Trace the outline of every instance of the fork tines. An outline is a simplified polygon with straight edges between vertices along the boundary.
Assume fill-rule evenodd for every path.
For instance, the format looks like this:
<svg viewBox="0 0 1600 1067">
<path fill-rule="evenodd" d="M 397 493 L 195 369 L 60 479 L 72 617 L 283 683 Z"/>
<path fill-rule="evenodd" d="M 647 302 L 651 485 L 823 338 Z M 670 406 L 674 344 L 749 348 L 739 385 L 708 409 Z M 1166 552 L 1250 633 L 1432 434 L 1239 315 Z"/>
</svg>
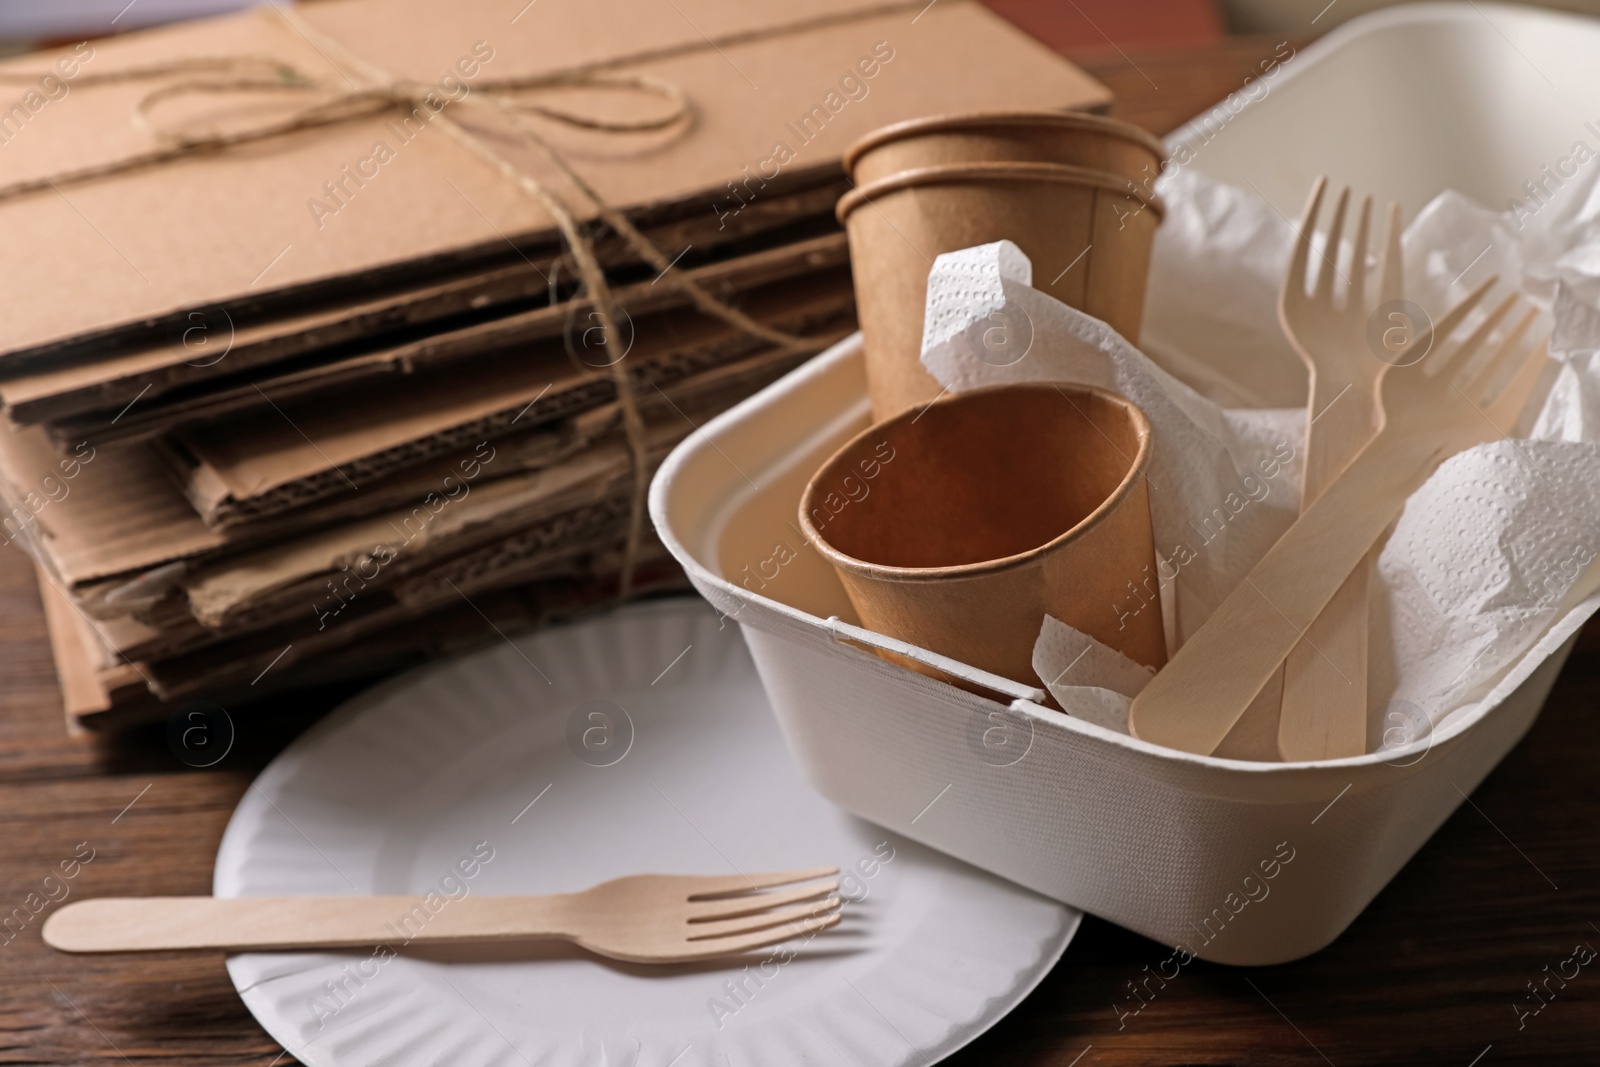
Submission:
<svg viewBox="0 0 1600 1067">
<path fill-rule="evenodd" d="M 819 932 L 840 922 L 843 901 L 836 894 L 839 887 L 838 867 L 694 879 L 696 891 L 688 895 L 687 941 L 711 943 L 704 947 L 716 949 L 719 954 L 732 954 L 768 946 Z"/>
<path fill-rule="evenodd" d="M 1346 185 L 1339 192 L 1320 255 L 1312 255 L 1315 234 L 1327 185 L 1327 177 L 1319 177 L 1314 185 L 1300 222 L 1283 291 L 1284 302 L 1324 305 L 1328 310 L 1338 310 L 1354 318 L 1362 318 L 1367 311 L 1366 286 L 1373 200 L 1370 195 L 1362 198 L 1347 268 L 1341 271 L 1339 264 L 1351 189 Z M 1385 242 L 1379 260 L 1378 305 L 1401 296 L 1401 213 L 1399 203 L 1389 203 Z M 1334 284 L 1336 275 L 1343 283 L 1336 302 Z M 1317 259 L 1314 284 L 1309 288 L 1313 259 Z"/>
<path fill-rule="evenodd" d="M 1397 367 L 1421 361 L 1424 376 L 1448 375 L 1456 379 L 1455 387 L 1475 407 L 1505 436 L 1543 374 L 1548 337 L 1531 344 L 1523 341 L 1540 313 L 1537 307 L 1527 306 L 1502 334 L 1498 327 L 1527 302 L 1519 291 L 1512 291 L 1486 312 L 1465 338 L 1451 343 L 1451 335 L 1464 323 L 1500 279 L 1494 275 L 1480 284 L 1436 321 L 1425 328 L 1401 354 Z M 1408 361 L 1405 355 L 1420 346 L 1424 355 Z M 1498 344 L 1492 349 L 1485 348 L 1498 334 Z"/>
</svg>

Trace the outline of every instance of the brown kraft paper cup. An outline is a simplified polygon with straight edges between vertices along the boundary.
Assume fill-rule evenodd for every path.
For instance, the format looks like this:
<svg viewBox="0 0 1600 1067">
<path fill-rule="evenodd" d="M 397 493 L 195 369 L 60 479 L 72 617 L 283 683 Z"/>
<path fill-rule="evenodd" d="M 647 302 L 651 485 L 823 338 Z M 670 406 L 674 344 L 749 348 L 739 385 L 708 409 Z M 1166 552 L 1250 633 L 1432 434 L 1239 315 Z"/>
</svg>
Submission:
<svg viewBox="0 0 1600 1067">
<path fill-rule="evenodd" d="M 1120 396 L 1084 385 L 1008 384 L 950 396 L 871 427 L 840 448 L 814 475 L 803 494 L 799 516 L 805 536 L 835 569 L 864 627 L 1025 684 L 1039 685 L 1031 666 L 1033 646 L 1047 613 L 1153 669 L 1166 662 L 1160 612 L 1118 613 L 1127 586 L 1156 565 L 1145 472 L 1151 454 L 1149 422 L 1138 408 Z M 887 654 L 887 658 L 938 678 L 941 673 Z"/>
<path fill-rule="evenodd" d="M 1156 198 L 1128 190 L 1127 183 L 1104 172 L 1056 164 L 1023 162 L 928 167 L 901 172 L 880 181 L 857 187 L 840 200 L 837 212 L 848 232 L 860 324 L 864 335 L 869 394 L 878 420 L 941 395 L 941 386 L 919 363 L 928 276 L 936 255 L 1007 238 L 1015 242 L 1031 259 L 1035 287 L 1105 322 L 1131 342 L 1137 343 L 1152 245 L 1162 208 Z"/>
<path fill-rule="evenodd" d="M 1015 161 L 1065 164 L 1102 171 L 1130 182 L 1137 188 L 1149 193 L 1159 175 L 1166 156 L 1162 142 L 1144 129 L 1115 119 L 1086 113 L 1013 111 L 964 113 L 913 119 L 878 129 L 855 142 L 842 157 L 845 170 L 855 184 L 869 184 L 908 169 L 966 163 Z"/>
</svg>

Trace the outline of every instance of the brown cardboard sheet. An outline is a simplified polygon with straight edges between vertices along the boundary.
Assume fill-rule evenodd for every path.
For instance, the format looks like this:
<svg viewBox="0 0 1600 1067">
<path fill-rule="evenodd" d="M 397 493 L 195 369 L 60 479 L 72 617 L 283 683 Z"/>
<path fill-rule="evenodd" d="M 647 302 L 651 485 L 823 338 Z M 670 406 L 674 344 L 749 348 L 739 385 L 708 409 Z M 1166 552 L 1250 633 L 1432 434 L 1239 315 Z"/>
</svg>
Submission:
<svg viewBox="0 0 1600 1067">
<path fill-rule="evenodd" d="M 132 120 L 133 109 L 153 84 L 132 82 L 71 87 L 65 97 L 41 111 L 7 143 L 0 164 L 0 184 L 51 176 L 57 186 L 0 201 L 0 221 L 8 236 L 0 251 L 10 302 L 25 313 L 9 316 L 0 333 L 0 348 L 21 355 L 0 359 L 0 368 L 59 358 L 130 333 L 162 340 L 177 310 L 227 303 L 240 316 L 305 300 L 330 279 L 346 279 L 350 291 L 393 284 L 396 263 L 415 273 L 423 261 L 477 248 L 479 255 L 504 251 L 504 234 L 547 231 L 544 213 L 484 159 L 431 125 L 420 130 L 361 192 L 360 210 L 347 210 L 332 220 L 311 218 L 306 201 L 385 138 L 397 140 L 387 115 L 306 130 L 230 151 L 165 162 L 158 166 L 75 184 L 64 173 L 125 158 L 156 146 L 156 139 Z M 273 55 L 318 78 L 339 78 L 316 48 L 267 11 L 259 11 L 97 42 L 80 72 L 99 75 L 188 55 Z M 52 59 L 49 53 L 6 63 L 12 73 L 41 69 Z M 175 122 L 194 107 L 163 110 L 164 121 Z M 250 102 L 258 111 L 265 106 L 259 94 Z"/>
<path fill-rule="evenodd" d="M 594 443 L 561 458 L 533 464 L 516 449 L 516 439 L 485 443 L 445 464 L 431 465 L 428 479 L 413 483 L 413 494 L 389 509 L 189 569 L 164 597 L 128 624 L 102 626 L 102 636 L 122 655 L 134 659 L 171 656 L 305 614 L 309 608 L 321 623 L 337 625 L 350 595 L 395 584 L 408 590 L 402 599 L 416 599 L 424 585 L 440 586 L 442 573 L 469 591 L 505 582 L 558 556 L 580 554 L 624 537 L 631 507 L 632 465 L 616 411 L 603 409 L 580 415 L 578 437 Z M 749 393 L 751 382 L 725 374 L 722 383 L 702 383 L 692 394 L 675 388 L 671 405 L 646 405 L 646 414 L 665 416 L 649 429 L 654 461 L 695 428 Z M 767 371 L 773 378 L 783 368 L 776 364 Z M 440 572 L 439 559 L 455 561 Z"/>
<path fill-rule="evenodd" d="M 63 362 L 0 381 L 0 402 L 15 421 L 26 424 L 73 419 L 78 425 L 57 432 L 57 437 L 120 439 L 178 417 L 206 400 L 205 385 L 223 389 L 242 376 L 285 375 L 277 369 L 287 362 L 308 382 L 318 370 L 368 348 L 401 346 L 388 338 L 422 337 L 430 329 L 441 332 L 548 303 L 552 290 L 565 300 L 576 278 L 569 255 L 535 254 L 492 269 L 406 287 L 378 296 L 255 321 L 237 321 L 220 307 L 193 312 L 160 344 L 123 350 L 99 349 L 88 362 Z M 756 203 L 720 229 L 709 212 L 651 230 L 648 235 L 662 247 L 684 252 L 677 265 L 714 291 L 751 284 L 812 254 L 816 239 L 803 234 L 818 229 L 842 242 L 832 208 L 846 185 L 842 177 L 792 195 Z M 639 311 L 688 299 L 671 285 L 640 283 L 617 292 L 618 298 Z M 631 250 L 613 241 L 599 243 L 608 266 L 632 263 Z M 176 391 L 171 417 L 151 412 L 162 398 Z"/>
<path fill-rule="evenodd" d="M 537 423 L 615 398 L 615 386 L 609 373 L 574 360 L 561 338 L 498 356 L 480 358 L 467 367 L 417 374 L 345 392 L 316 395 L 247 412 L 226 421 L 177 431 L 170 440 L 187 465 L 180 473 L 197 510 L 213 519 L 229 507 L 257 516 L 349 491 L 401 468 L 476 440 L 508 432 L 520 423 Z M 643 393 L 703 369 L 744 358 L 769 346 L 693 311 L 640 320 L 627 361 L 637 391 Z M 759 321 L 793 332 L 835 340 L 855 327 L 847 272 L 842 268 L 796 285 L 779 285 L 751 293 L 743 309 Z"/>
<path fill-rule="evenodd" d="M 428 494 L 426 501 L 323 530 L 200 568 L 181 582 L 192 612 L 203 625 L 220 628 L 240 621 L 238 616 L 275 618 L 287 613 L 305 614 L 328 626 L 334 624 L 350 600 L 451 553 L 497 540 L 552 516 L 589 508 L 624 492 L 631 483 L 632 459 L 624 442 L 588 449 L 569 461 L 550 468 L 473 485 L 460 475 L 450 489 Z M 661 454 L 693 429 L 685 424 L 652 432 L 652 451 Z M 490 467 L 496 451 L 487 443 L 476 469 Z"/>
<path fill-rule="evenodd" d="M 361 620 L 372 602 L 402 601 L 412 606 L 533 580 L 565 567 L 581 574 L 581 561 L 607 545 L 620 553 L 630 501 L 626 486 L 613 482 L 600 494 L 571 492 L 542 502 L 549 513 L 538 519 L 538 508 L 524 509 L 526 524 L 469 548 L 456 543 L 454 556 L 446 538 L 427 545 L 405 565 L 384 573 L 382 582 L 360 582 L 341 570 L 337 555 L 323 558 L 322 578 L 301 576 L 292 585 L 275 586 L 248 608 L 230 612 L 221 628 L 210 628 L 196 620 L 181 586 L 137 617 L 84 620 L 94 631 L 101 670 L 132 663 L 181 658 L 248 638 L 253 633 L 296 626 L 310 617 L 318 634 Z M 242 584 L 262 577 L 246 568 L 198 579 L 213 594 L 224 580 Z M 332 536 L 320 542 L 344 553 L 344 562 L 359 561 L 372 542 L 351 548 Z M 338 598 L 331 591 L 335 579 L 348 583 Z M 402 536 L 390 535 L 389 543 L 403 543 Z M 411 532 L 421 528 L 413 513 Z M 640 558 L 654 558 L 652 548 Z M 341 529 L 360 532 L 359 525 Z"/>
<path fill-rule="evenodd" d="M 148 690 L 147 679 L 138 666 L 110 652 L 89 622 L 42 569 L 36 569 L 40 596 L 62 696 L 67 730 L 74 735 L 82 731 L 81 721 L 107 715 L 129 714 L 142 717 L 158 717 L 163 713 L 158 699 Z"/>
<path fill-rule="evenodd" d="M 449 600 L 418 605 L 376 598 L 357 625 L 321 631 L 304 624 L 256 634 L 196 654 L 140 664 L 161 699 L 174 702 L 203 695 L 231 707 L 259 694 L 381 673 L 417 663 L 422 656 L 463 651 L 489 643 L 507 640 L 531 628 L 615 604 L 620 553 L 606 548 L 587 557 L 564 561 L 532 575 L 525 584 L 462 596 L 451 590 Z M 689 590 L 686 578 L 663 548 L 648 545 L 639 560 L 634 586 L 636 594 Z M 122 720 L 152 717 L 147 710 L 126 715 Z M 92 729 L 112 718 L 83 720 Z"/>
<path fill-rule="evenodd" d="M 98 677 L 98 657 L 93 657 L 85 642 L 94 638 L 81 631 L 76 610 L 52 586 L 47 575 L 39 571 L 38 578 L 40 595 L 67 722 L 70 728 L 79 716 L 107 710 L 112 706 L 110 696 Z"/>
<path fill-rule="evenodd" d="M 249 712 L 253 704 L 286 692 L 302 693 L 336 685 L 342 693 L 349 685 L 418 663 L 425 656 L 466 651 L 516 636 L 536 626 L 600 609 L 615 601 L 620 554 L 609 550 L 550 566 L 522 584 L 485 591 L 447 602 L 392 613 L 388 620 L 364 630 L 359 640 L 341 640 L 321 646 L 313 640 L 309 655 L 300 655 L 302 641 L 250 658 L 219 685 L 208 685 L 204 657 L 122 667 L 121 671 L 99 670 L 94 679 L 106 696 L 69 709 L 69 727 L 103 731 L 168 718 L 181 703 L 164 702 L 153 693 L 145 678 L 170 692 L 184 689 L 190 695 L 204 694 L 233 712 Z M 689 590 L 687 579 L 665 551 L 648 546 L 635 573 L 635 589 L 640 595 Z"/>
<path fill-rule="evenodd" d="M 201 522 L 155 455 L 142 445 L 123 449 L 86 449 L 62 457 L 38 427 L 11 427 L 0 420 L 0 491 L 5 506 L 0 525 L 7 539 L 25 546 L 65 590 L 76 594 L 86 583 L 217 550 L 227 543 L 224 535 Z"/>
<path fill-rule="evenodd" d="M 49 434 L 62 446 L 88 439 L 94 445 L 155 437 L 193 423 L 216 421 L 250 409 L 268 408 L 267 397 L 277 404 L 316 393 L 355 387 L 453 361 L 496 352 L 568 332 L 579 337 L 589 323 L 590 302 L 569 300 L 433 332 L 399 343 L 382 343 L 355 349 L 349 347 L 207 382 L 202 388 L 177 391 L 164 401 L 136 393 L 121 410 L 97 411 L 49 423 Z M 697 281 L 722 298 L 738 301 L 740 290 L 774 284 L 847 264 L 848 252 L 843 233 L 833 233 L 690 270 Z M 633 317 L 688 305 L 681 291 L 649 280 L 614 290 L 615 301 Z M 20 422 L 32 421 L 12 407 L 13 417 Z M 42 375 L 20 381 L 30 386 L 46 377 Z M 7 384 L 0 384 L 0 397 L 7 395 Z"/>
<path fill-rule="evenodd" d="M 59 187 L 0 201 L 0 268 L 14 312 L 0 327 L 0 368 L 37 366 L 45 356 L 87 352 L 114 339 L 160 342 L 187 310 L 221 304 L 244 318 L 338 291 L 352 292 L 480 256 L 509 239 L 550 239 L 551 224 L 539 204 L 435 120 L 402 142 L 394 131 L 401 114 L 341 122 L 109 177 L 71 183 L 63 171 L 125 158 L 157 143 L 129 117 L 150 84 L 83 85 L 33 118 L 33 127 L 6 145 L 0 182 L 59 176 Z M 669 81 L 690 100 L 694 120 L 673 130 L 644 134 L 600 134 L 537 120 L 541 133 L 607 202 L 624 209 L 699 202 L 720 219 L 762 194 L 766 175 L 833 168 L 846 144 L 870 129 L 911 115 L 987 108 L 1100 106 L 1109 99 L 1103 87 L 976 4 L 953 1 L 923 9 L 840 0 L 799 10 L 777 0 L 685 0 L 682 12 L 624 0 L 535 5 L 517 19 L 523 0 L 488 0 L 465 9 L 424 0 L 337 0 L 304 8 L 304 16 L 372 64 L 398 76 L 434 81 L 476 56 L 479 79 L 555 72 L 585 61 L 653 55 L 612 69 Z M 84 68 L 101 74 L 184 55 L 271 54 L 332 85 L 354 80 L 267 6 L 240 15 L 101 42 Z M 537 148 L 508 136 L 504 116 L 470 95 L 444 112 L 588 218 L 592 214 L 557 165 Z M 285 114 L 281 92 L 274 99 L 175 101 L 159 117 L 172 129 L 238 128 L 241 119 Z M 610 119 L 662 114 L 660 98 L 578 87 L 543 93 L 540 102 Z M 391 158 L 357 186 L 344 168 L 371 167 L 380 141 Z M 12 71 L 43 69 L 48 55 L 13 61 Z M 715 44 L 724 31 L 749 33 L 745 40 Z M 979 78 L 951 77 L 952 70 L 982 71 Z"/>
<path fill-rule="evenodd" d="M 0 423 L 0 488 L 6 508 L 0 522 L 4 536 L 28 547 L 61 585 L 95 618 L 119 616 L 160 598 L 196 562 L 295 536 L 302 531 L 356 518 L 367 511 L 422 499 L 487 438 L 471 438 L 421 464 L 405 465 L 356 492 L 334 497 L 276 517 L 227 529 L 210 527 L 198 516 L 156 452 L 145 444 L 81 450 L 64 458 L 55 452 L 39 427 L 7 427 Z M 654 421 L 701 419 L 794 366 L 799 357 L 769 352 L 686 376 L 642 397 L 641 413 Z M 565 460 L 619 426 L 614 402 L 569 415 L 564 421 L 533 424 L 494 441 L 500 460 L 492 476 L 536 470 Z"/>
</svg>

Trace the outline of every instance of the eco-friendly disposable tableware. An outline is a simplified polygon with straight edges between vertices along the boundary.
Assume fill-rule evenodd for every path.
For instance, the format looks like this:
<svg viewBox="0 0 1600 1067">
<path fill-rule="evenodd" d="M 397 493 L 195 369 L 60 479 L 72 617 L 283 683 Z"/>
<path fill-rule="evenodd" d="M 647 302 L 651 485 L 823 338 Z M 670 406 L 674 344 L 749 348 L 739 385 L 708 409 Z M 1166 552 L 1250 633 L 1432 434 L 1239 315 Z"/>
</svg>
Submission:
<svg viewBox="0 0 1600 1067">
<path fill-rule="evenodd" d="M 1166 152 L 1160 140 L 1141 128 L 1113 118 L 1084 112 L 1034 111 L 995 111 L 922 117 L 886 126 L 856 141 L 842 157 L 846 172 L 855 184 L 868 184 L 905 170 L 938 165 L 1010 161 L 1056 163 L 1083 167 L 1108 173 L 1148 192 L 1160 173 Z"/>
<path fill-rule="evenodd" d="M 723 416 L 708 422 L 664 463 L 652 489 L 652 514 L 662 538 L 707 600 L 741 626 L 796 762 L 818 789 L 843 808 L 1170 945 L 1186 943 L 1202 958 L 1235 964 L 1267 965 L 1312 953 L 1336 938 L 1533 725 L 1583 623 L 1600 610 L 1600 595 L 1581 597 L 1476 701 L 1426 728 L 1389 732 L 1410 744 L 1345 759 L 1304 763 L 1250 762 L 1178 752 L 1093 726 L 1042 706 L 1044 692 L 989 676 L 993 698 L 954 688 L 883 661 L 872 649 L 893 646 L 979 684 L 985 672 L 860 628 L 833 570 L 792 529 L 798 497 L 817 465 L 869 423 L 864 347 L 858 335 Z M 1461 190 L 1493 208 L 1571 151 L 1575 128 L 1564 101 L 1576 87 L 1600 88 L 1600 21 L 1536 8 L 1489 3 L 1440 3 L 1387 8 L 1342 25 L 1245 89 L 1258 100 L 1208 109 L 1167 141 L 1176 159 L 1245 191 L 1258 190 L 1291 217 L 1318 173 L 1332 172 L 1413 214 L 1446 187 Z M 1220 929 L 1212 914 L 1281 842 L 1297 852 L 1262 903 L 1252 902 Z M 1029 755 L 1012 766 L 974 738 L 1005 737 L 1004 721 L 1018 725 Z M 1246 350 L 1211 367 L 1220 376 L 1252 374 L 1254 353 Z M 939 797 L 926 812 L 905 796 Z"/>
<path fill-rule="evenodd" d="M 240 951 L 363 947 L 389 942 L 406 923 L 417 924 L 410 941 L 432 944 L 570 941 L 598 955 L 632 963 L 666 964 L 729 956 L 818 933 L 841 919 L 837 867 L 795 871 L 708 876 L 647 874 L 619 877 L 576 893 L 539 896 L 475 896 L 448 903 L 420 896 L 233 898 L 199 897 L 103 898 L 72 902 L 50 915 L 42 929 L 45 941 L 58 950 L 76 953 L 197 949 Z"/>
<path fill-rule="evenodd" d="M 841 198 L 836 212 L 848 231 L 859 318 L 868 348 L 869 383 L 875 415 L 881 419 L 939 396 L 942 388 L 920 364 L 927 274 L 938 254 L 1008 238 L 1017 243 L 1033 262 L 1035 287 L 1104 321 L 1128 339 L 1137 341 L 1152 242 L 1162 211 L 1158 198 L 1102 170 L 1040 162 L 986 162 L 913 168 L 858 187 Z M 1025 324 L 1008 324 L 1011 328 L 992 352 L 992 358 L 1009 362 L 1026 357 Z"/>
<path fill-rule="evenodd" d="M 1530 728 L 1583 623 L 1600 608 L 1600 594 L 1580 598 L 1477 702 L 1430 726 L 1390 731 L 1390 747 L 1354 758 L 1307 763 L 1249 762 L 1173 751 L 1052 710 L 1040 685 L 1024 686 L 862 627 L 832 568 L 794 529 L 797 502 L 816 467 L 870 422 L 862 343 L 857 335 L 702 428 L 664 463 L 652 487 L 651 508 L 658 532 L 704 596 L 744 633 L 795 763 L 814 786 L 843 809 L 1146 935 L 1218 962 L 1256 966 L 1302 957 L 1333 941 Z M 959 689 L 881 659 L 878 648 L 934 665 L 968 684 Z M 1245 905 L 1240 879 L 1279 869 L 1277 853 L 1294 857 L 1266 887 L 1271 896 Z"/>
<path fill-rule="evenodd" d="M 1303 513 L 1371 437 L 1376 428 L 1376 382 L 1388 349 L 1375 349 L 1369 338 L 1370 319 L 1379 315 L 1379 338 L 1398 335 L 1400 349 L 1423 324 L 1408 322 L 1411 313 L 1400 305 L 1403 287 L 1399 204 L 1391 203 L 1374 302 L 1368 300 L 1368 253 L 1372 197 L 1363 199 L 1348 264 L 1338 267 L 1350 189 L 1341 190 L 1321 254 L 1313 257 L 1313 238 L 1327 181 L 1319 177 L 1307 203 L 1279 301 L 1279 318 L 1286 334 L 1310 371 L 1305 460 L 1301 504 Z M 1367 750 L 1367 688 L 1368 578 L 1379 548 L 1375 545 L 1335 594 L 1284 663 L 1277 750 L 1285 760 L 1334 758 L 1359 755 Z M 1315 287 L 1307 292 L 1315 257 Z M 1393 324 L 1383 315 L 1399 315 Z"/>
<path fill-rule="evenodd" d="M 1482 410 L 1533 354 L 1520 344 L 1523 329 L 1513 330 L 1489 360 L 1471 359 L 1521 298 L 1513 292 L 1463 341 L 1450 346 L 1448 338 L 1498 279 L 1490 278 L 1399 353 L 1378 378 L 1379 430 L 1235 589 L 1133 701 L 1129 724 L 1136 737 L 1190 752 L 1211 753 L 1405 503 L 1440 462 L 1463 449 L 1503 436 Z"/>
<path fill-rule="evenodd" d="M 439 1064 L 563 1067 L 609 1064 L 794 1067 L 842 1061 L 911 1066 L 940 1060 L 1002 1018 L 1050 969 L 1074 934 L 1081 913 L 842 812 L 802 782 L 737 628 L 696 599 L 671 598 L 632 605 L 436 662 L 368 691 L 317 724 L 275 759 L 244 794 L 218 849 L 213 893 L 219 898 L 434 895 L 430 920 L 391 915 L 397 930 L 361 951 L 253 952 L 228 956 L 227 969 L 247 1008 L 292 1057 L 321 1067 L 435 1067 Z M 637 871 L 724 873 L 783 870 L 796 859 L 839 866 L 840 927 L 722 963 L 645 968 L 603 960 L 572 945 L 428 945 L 404 940 L 481 897 L 568 892 Z M 850 1054 L 840 1056 L 838 1034 L 850 1034 Z"/>
<path fill-rule="evenodd" d="M 1157 612 L 1118 613 L 1125 586 L 1155 565 L 1146 474 L 1150 453 L 1150 426 L 1140 410 L 1121 396 L 1086 386 L 1034 383 L 1003 385 L 946 397 L 870 428 L 841 448 L 815 473 L 802 498 L 799 518 L 804 535 L 835 568 L 862 621 L 870 628 L 1025 684 L 1034 680 L 1031 649 L 1048 613 L 1150 667 L 1166 661 L 1161 619 Z"/>
</svg>

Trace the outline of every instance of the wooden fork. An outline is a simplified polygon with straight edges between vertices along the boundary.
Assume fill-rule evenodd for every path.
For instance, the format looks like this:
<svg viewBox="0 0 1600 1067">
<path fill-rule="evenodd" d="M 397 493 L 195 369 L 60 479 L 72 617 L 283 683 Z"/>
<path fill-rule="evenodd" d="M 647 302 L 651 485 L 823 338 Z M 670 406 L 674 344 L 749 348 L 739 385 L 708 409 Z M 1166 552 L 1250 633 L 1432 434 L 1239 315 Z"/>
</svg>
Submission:
<svg viewBox="0 0 1600 1067">
<path fill-rule="evenodd" d="M 240 951 L 366 947 L 380 945 L 566 940 L 604 957 L 636 963 L 676 963 L 732 955 L 776 944 L 832 927 L 841 917 L 836 867 L 784 872 L 725 876 L 634 875 L 611 880 L 577 893 L 543 896 L 379 897 L 214 898 L 210 897 L 104 898 L 68 904 L 49 917 L 43 928 L 43 940 L 58 950 L 75 953 L 183 949 Z"/>
<path fill-rule="evenodd" d="M 1512 293 L 1464 340 L 1452 346 L 1447 340 L 1498 279 L 1489 279 L 1414 340 L 1378 377 L 1380 429 L 1134 700 L 1129 718 L 1133 734 L 1142 739 L 1193 753 L 1211 753 L 1418 487 L 1445 458 L 1466 448 L 1505 436 L 1486 410 L 1499 381 L 1523 382 L 1530 353 L 1514 330 L 1486 360 L 1472 360 L 1520 298 Z"/>
<path fill-rule="evenodd" d="M 1372 208 L 1371 197 L 1362 199 L 1348 270 L 1340 287 L 1334 283 L 1350 192 L 1347 186 L 1339 193 L 1312 292 L 1307 293 L 1313 238 L 1327 183 L 1325 176 L 1315 183 L 1301 221 L 1298 240 L 1280 296 L 1279 318 L 1288 338 L 1307 365 L 1310 378 L 1302 514 L 1370 438 L 1377 428 L 1375 385 L 1384 363 L 1367 343 L 1367 320 L 1375 308 L 1400 298 L 1403 291 L 1400 208 L 1391 202 L 1375 305 L 1367 303 L 1367 256 Z M 1277 753 L 1287 761 L 1357 756 L 1366 751 L 1367 688 L 1368 578 L 1380 546 L 1374 545 L 1367 558 L 1357 565 L 1285 661 L 1277 736 Z"/>
</svg>

